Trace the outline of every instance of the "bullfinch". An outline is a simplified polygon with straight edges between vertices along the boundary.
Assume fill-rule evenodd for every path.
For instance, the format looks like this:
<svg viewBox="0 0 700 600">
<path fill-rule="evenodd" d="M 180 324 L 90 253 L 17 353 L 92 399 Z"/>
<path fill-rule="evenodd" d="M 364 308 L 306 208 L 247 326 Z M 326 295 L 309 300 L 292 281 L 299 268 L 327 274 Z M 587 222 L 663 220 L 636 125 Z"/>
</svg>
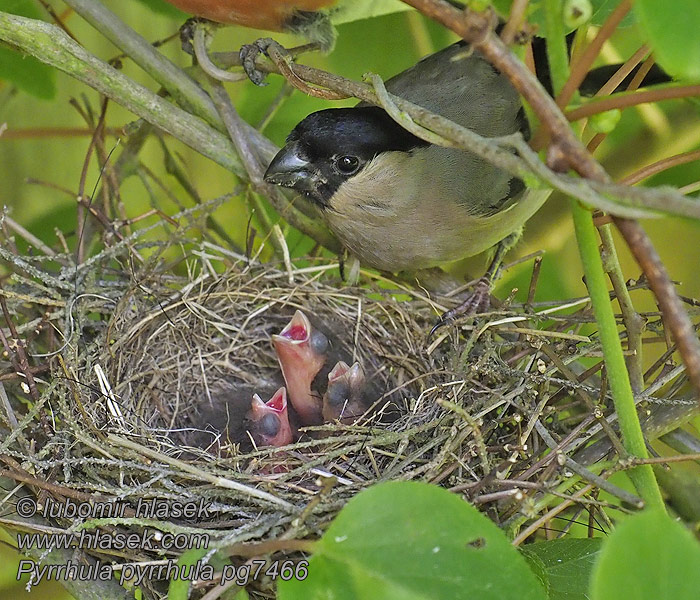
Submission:
<svg viewBox="0 0 700 600">
<path fill-rule="evenodd" d="M 166 0 L 186 13 L 220 23 L 239 25 L 252 28 L 299 35 L 311 42 L 317 43 L 322 50 L 327 52 L 333 49 L 336 37 L 335 24 L 411 9 L 411 7 L 398 0 Z"/>
<path fill-rule="evenodd" d="M 328 375 L 328 385 L 324 395 L 322 412 L 325 421 L 329 422 L 336 421 L 346 424 L 352 423 L 366 411 L 373 400 L 369 397 L 367 384 L 364 372 L 359 362 L 355 362 L 351 367 L 343 361 L 338 361 Z"/>
<path fill-rule="evenodd" d="M 293 129 L 281 151 L 274 157 L 265 174 L 266 181 L 297 190 L 316 203 L 325 221 L 345 247 L 365 265 L 389 272 L 423 269 L 483 252 L 520 229 L 546 199 L 547 192 L 527 193 L 522 181 L 469 152 L 429 144 L 402 128 L 381 108 L 361 103 L 355 107 L 328 109 L 310 114 Z M 519 132 L 528 137 L 529 129 L 519 96 L 506 77 L 497 71 L 478 53 L 461 41 L 427 57 L 386 82 L 387 90 L 487 137 L 507 136 Z"/>
<path fill-rule="evenodd" d="M 202 409 L 198 428 L 200 432 L 196 439 L 196 445 L 207 448 L 213 445 L 219 437 L 222 442 L 238 443 L 243 450 L 252 449 L 251 438 L 256 446 L 285 446 L 293 441 L 293 431 L 289 421 L 286 390 L 283 386 L 273 392 L 268 401 L 263 401 L 259 394 L 252 387 L 245 385 L 224 385 Z M 266 391 L 266 397 L 271 393 Z"/>
<path fill-rule="evenodd" d="M 497 245 L 493 260 L 472 296 L 459 307 L 444 314 L 438 326 L 463 312 L 474 312 L 488 305 L 490 288 L 506 252 L 516 242 L 525 222 L 539 209 L 549 195 L 549 190 L 527 190 L 522 181 L 468 151 L 429 144 L 402 127 L 381 108 L 362 103 L 350 108 L 326 109 L 310 114 L 295 127 L 265 173 L 266 181 L 296 190 L 316 204 L 324 221 L 348 251 L 365 265 L 387 272 L 414 271 L 473 256 Z M 507 136 L 518 133 L 529 139 L 529 126 L 518 94 L 508 79 L 494 68 L 479 53 L 462 41 L 431 55 L 385 82 L 388 91 L 442 116 L 485 137 Z M 590 94 L 607 80 L 594 70 L 580 88 Z M 668 80 L 668 76 L 656 70 L 643 80 L 644 85 Z M 532 48 L 542 50 L 542 40 L 537 37 Z"/>
<path fill-rule="evenodd" d="M 330 49 L 335 39 L 335 31 L 329 20 L 328 9 L 337 3 L 337 0 L 166 0 L 183 11 L 193 15 L 221 23 L 240 25 L 257 29 L 298 34 L 312 41 L 318 42 L 325 49 Z"/>
<path fill-rule="evenodd" d="M 291 320 L 280 333 L 272 336 L 272 341 L 282 372 L 290 401 L 302 425 L 319 425 L 322 421 L 322 397 L 314 383 L 327 362 L 331 346 L 329 336 L 318 328 L 312 325 L 308 317 L 302 311 L 297 310 Z"/>
</svg>

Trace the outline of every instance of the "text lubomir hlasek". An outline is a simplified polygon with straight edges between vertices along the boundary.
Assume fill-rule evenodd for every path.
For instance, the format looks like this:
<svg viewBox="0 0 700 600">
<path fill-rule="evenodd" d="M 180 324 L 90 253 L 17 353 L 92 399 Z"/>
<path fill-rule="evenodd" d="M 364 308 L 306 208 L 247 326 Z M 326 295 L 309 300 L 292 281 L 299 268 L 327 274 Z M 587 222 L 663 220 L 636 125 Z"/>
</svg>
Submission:
<svg viewBox="0 0 700 600">
<path fill-rule="evenodd" d="M 135 506 L 122 501 L 106 502 L 76 502 L 69 498 L 59 502 L 48 497 L 36 513 L 44 517 L 53 519 L 64 518 L 74 519 L 79 518 L 85 519 L 102 518 L 122 518 L 126 516 L 126 511 L 131 508 L 135 511 L 134 518 L 151 519 L 190 519 L 198 521 L 208 519 L 213 516 L 210 509 L 211 503 L 203 499 L 188 502 L 157 499 L 146 499 L 140 498 Z"/>
</svg>

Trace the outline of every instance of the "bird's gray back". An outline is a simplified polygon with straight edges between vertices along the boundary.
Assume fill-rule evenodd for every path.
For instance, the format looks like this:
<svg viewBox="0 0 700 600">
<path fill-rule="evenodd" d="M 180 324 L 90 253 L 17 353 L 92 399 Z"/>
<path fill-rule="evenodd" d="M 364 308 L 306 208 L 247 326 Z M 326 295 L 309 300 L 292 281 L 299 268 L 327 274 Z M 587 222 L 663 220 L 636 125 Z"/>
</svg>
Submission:
<svg viewBox="0 0 700 600">
<path fill-rule="evenodd" d="M 478 52 L 463 44 L 454 44 L 441 51 L 423 59 L 410 68 L 387 81 L 385 87 L 392 93 L 424 107 L 482 135 L 492 137 L 507 135 L 527 128 L 519 96 L 508 80 L 486 61 Z"/>
<path fill-rule="evenodd" d="M 443 116 L 485 137 L 505 136 L 520 131 L 528 138 L 529 131 L 519 95 L 507 79 L 488 63 L 480 54 L 464 44 L 454 44 L 442 51 L 424 58 L 412 67 L 387 81 L 386 86 L 390 92 Z M 511 203 L 523 187 L 520 181 L 469 152 L 435 146 L 429 148 L 430 156 L 426 162 L 431 171 L 421 174 L 424 182 L 431 181 L 437 194 L 457 201 L 466 206 L 470 214 L 488 216 L 501 210 Z"/>
</svg>

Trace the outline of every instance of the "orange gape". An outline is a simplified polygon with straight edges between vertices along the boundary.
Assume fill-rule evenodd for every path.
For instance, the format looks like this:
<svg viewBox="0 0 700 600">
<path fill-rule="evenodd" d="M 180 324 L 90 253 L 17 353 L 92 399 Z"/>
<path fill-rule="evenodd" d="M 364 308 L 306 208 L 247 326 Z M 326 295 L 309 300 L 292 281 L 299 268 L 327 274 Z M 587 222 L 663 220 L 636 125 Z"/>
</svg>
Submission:
<svg viewBox="0 0 700 600">
<path fill-rule="evenodd" d="M 335 4 L 337 0 L 167 0 L 172 4 L 185 12 L 217 22 L 237 24 L 253 28 L 275 31 L 284 31 L 295 11 L 315 11 Z"/>
</svg>

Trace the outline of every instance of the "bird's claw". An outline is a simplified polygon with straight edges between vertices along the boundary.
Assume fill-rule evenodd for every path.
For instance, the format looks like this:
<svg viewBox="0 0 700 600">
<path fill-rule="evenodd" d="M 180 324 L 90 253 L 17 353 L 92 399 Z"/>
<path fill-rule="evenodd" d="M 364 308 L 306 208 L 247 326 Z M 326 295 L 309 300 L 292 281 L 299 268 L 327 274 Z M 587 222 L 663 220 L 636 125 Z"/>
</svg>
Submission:
<svg viewBox="0 0 700 600">
<path fill-rule="evenodd" d="M 250 44 L 243 45 L 240 51 L 240 57 L 244 71 L 250 80 L 257 86 L 264 86 L 268 84 L 264 81 L 266 75 L 257 68 L 256 61 L 258 57 L 261 53 L 266 55 L 269 48 L 273 45 L 279 45 L 272 38 L 261 38 Z"/>
<path fill-rule="evenodd" d="M 490 294 L 492 285 L 489 277 L 482 277 L 475 286 L 473 291 L 466 299 L 466 300 L 456 307 L 443 313 L 431 330 L 428 335 L 428 341 L 441 328 L 453 322 L 457 317 L 474 315 L 487 310 L 490 306 Z"/>
<path fill-rule="evenodd" d="M 195 54 L 193 46 L 193 41 L 195 30 L 198 26 L 212 22 L 200 17 L 191 17 L 180 27 L 179 32 L 180 39 L 182 50 L 193 57 Z"/>
<path fill-rule="evenodd" d="M 429 343 L 437 331 L 451 322 L 451 319 L 446 318 L 447 312 L 440 317 L 431 329 L 429 333 L 427 338 Z"/>
</svg>

